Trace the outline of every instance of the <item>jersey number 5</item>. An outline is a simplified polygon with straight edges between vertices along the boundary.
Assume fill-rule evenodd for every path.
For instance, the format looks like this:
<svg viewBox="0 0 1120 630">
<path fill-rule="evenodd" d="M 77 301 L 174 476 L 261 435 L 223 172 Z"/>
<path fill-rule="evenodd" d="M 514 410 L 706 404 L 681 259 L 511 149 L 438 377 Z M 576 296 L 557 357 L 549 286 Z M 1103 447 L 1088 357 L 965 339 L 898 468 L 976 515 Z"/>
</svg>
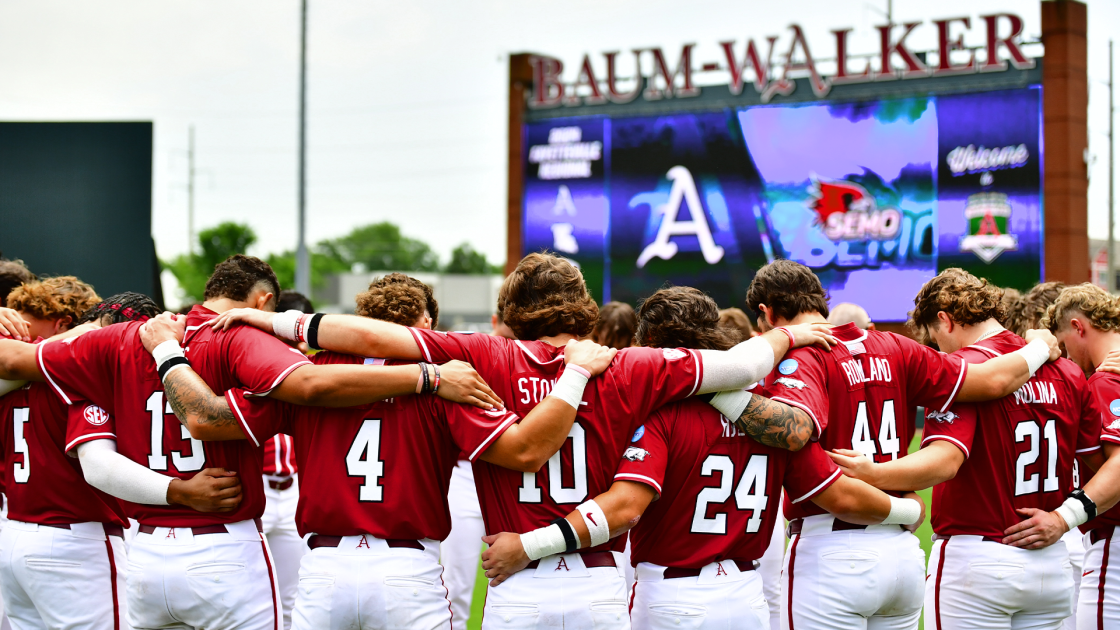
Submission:
<svg viewBox="0 0 1120 630">
<path fill-rule="evenodd" d="M 14 428 L 14 453 L 22 456 L 22 462 L 16 461 L 13 466 L 13 480 L 17 483 L 28 483 L 30 472 L 30 460 L 29 447 L 25 435 L 25 428 L 29 420 L 30 408 L 15 408 L 13 414 Z"/>
<path fill-rule="evenodd" d="M 708 519 L 707 512 L 709 504 L 723 504 L 731 497 L 735 473 L 733 460 L 728 455 L 709 455 L 703 462 L 700 475 L 704 477 L 711 477 L 717 472 L 722 473 L 719 487 L 706 487 L 698 493 L 690 532 L 695 533 L 727 535 L 727 514 L 720 512 Z M 752 455 L 748 461 L 742 476 L 734 490 L 735 504 L 738 509 L 752 512 L 745 529 L 746 533 L 755 533 L 759 531 L 762 521 L 762 515 L 768 503 L 767 489 L 768 455 Z"/>
</svg>

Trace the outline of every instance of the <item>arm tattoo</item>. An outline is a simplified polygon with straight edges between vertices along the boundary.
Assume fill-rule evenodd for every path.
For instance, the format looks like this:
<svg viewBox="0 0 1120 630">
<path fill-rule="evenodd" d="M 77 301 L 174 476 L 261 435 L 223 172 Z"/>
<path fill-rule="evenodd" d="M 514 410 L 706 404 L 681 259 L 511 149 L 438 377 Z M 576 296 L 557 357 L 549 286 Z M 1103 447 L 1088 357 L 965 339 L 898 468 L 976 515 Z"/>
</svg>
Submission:
<svg viewBox="0 0 1120 630">
<path fill-rule="evenodd" d="M 164 381 L 164 389 L 168 403 L 183 425 L 187 427 L 187 418 L 193 416 L 199 424 L 215 426 L 224 426 L 236 423 L 233 413 L 224 397 L 217 396 L 199 375 L 188 366 L 169 372 Z"/>
<path fill-rule="evenodd" d="M 758 395 L 754 395 L 740 417 L 735 423 L 736 427 L 760 443 L 765 445 L 793 451 L 799 450 L 809 442 L 813 434 L 814 426 L 811 418 L 804 411 Z"/>
</svg>

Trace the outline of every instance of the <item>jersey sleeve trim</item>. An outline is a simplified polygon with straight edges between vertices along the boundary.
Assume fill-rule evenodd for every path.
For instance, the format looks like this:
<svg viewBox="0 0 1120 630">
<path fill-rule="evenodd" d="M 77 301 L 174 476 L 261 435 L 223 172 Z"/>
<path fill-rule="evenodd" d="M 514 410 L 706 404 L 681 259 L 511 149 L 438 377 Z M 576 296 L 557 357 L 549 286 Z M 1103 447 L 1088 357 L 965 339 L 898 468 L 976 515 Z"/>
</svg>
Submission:
<svg viewBox="0 0 1120 630">
<path fill-rule="evenodd" d="M 958 447 L 964 454 L 967 460 L 970 455 L 970 451 L 964 444 L 964 443 L 957 439 L 946 435 L 933 435 L 923 439 L 920 446 L 923 447 L 930 442 L 940 440 L 947 441 Z"/>
<path fill-rule="evenodd" d="M 299 367 L 306 365 L 313 365 L 310 361 L 302 360 L 285 369 L 275 380 L 268 389 L 262 392 L 246 392 L 246 395 L 259 396 L 267 396 L 279 386 L 281 382 L 289 376 L 292 371 Z"/>
<path fill-rule="evenodd" d="M 1098 450 L 1102 447 L 1099 444 L 1088 448 L 1074 450 L 1076 454 L 1088 453 L 1093 452 Z"/>
<path fill-rule="evenodd" d="M 518 416 L 510 412 L 506 418 L 468 457 L 469 461 L 473 462 L 483 453 L 487 450 L 489 446 L 501 436 L 512 424 L 518 420 Z"/>
<path fill-rule="evenodd" d="M 419 334 L 415 328 L 409 327 L 408 329 L 414 338 L 421 350 L 427 362 L 432 362 L 431 354 L 421 334 Z"/>
<path fill-rule="evenodd" d="M 820 436 L 823 432 L 820 422 L 809 408 L 803 404 L 783 397 L 774 396 L 770 399 L 776 401 L 799 408 L 800 409 L 807 413 L 814 423 L 816 428 L 816 435 Z"/>
<path fill-rule="evenodd" d="M 957 381 L 952 391 L 940 410 L 939 411 L 943 413 L 947 411 L 950 406 L 954 403 L 957 396 L 966 377 L 968 369 L 968 363 L 962 358 L 960 359 L 961 369 Z"/>
<path fill-rule="evenodd" d="M 842 473 L 841 469 L 837 469 L 823 482 L 804 495 L 796 499 L 792 500 L 793 505 L 799 503 L 807 499 L 810 499 L 818 495 L 838 480 Z"/>
<path fill-rule="evenodd" d="M 96 433 L 84 435 L 76 438 L 66 445 L 64 451 L 69 452 L 77 446 L 86 442 L 104 439 L 109 439 L 116 440 L 117 438 L 114 433 L 105 432 L 103 433 Z"/>
<path fill-rule="evenodd" d="M 1116 436 L 1108 434 L 1104 434 L 1100 436 L 1100 440 L 1120 444 L 1120 436 Z"/>
<path fill-rule="evenodd" d="M 42 353 L 43 349 L 46 345 L 46 343 L 40 343 L 36 350 L 36 357 L 39 368 L 52 388 L 68 405 L 73 403 L 72 401 L 55 381 L 45 367 L 45 363 L 42 358 Z"/>
<path fill-rule="evenodd" d="M 653 479 L 647 476 L 633 473 L 617 473 L 614 478 L 624 480 L 634 480 L 645 484 L 655 489 L 658 495 L 662 494 L 662 487 Z"/>
<path fill-rule="evenodd" d="M 238 420 L 241 427 L 246 435 L 255 446 L 260 447 L 261 445 L 259 441 L 251 430 L 245 419 L 243 414 L 236 402 L 236 395 L 231 395 L 232 389 L 230 392 L 226 392 L 225 397 Z"/>
<path fill-rule="evenodd" d="M 701 357 L 697 351 L 691 349 L 688 351 L 692 354 L 693 360 L 696 365 L 696 376 L 694 386 L 688 396 L 690 397 L 696 394 L 702 382 L 703 370 L 703 363 Z"/>
</svg>

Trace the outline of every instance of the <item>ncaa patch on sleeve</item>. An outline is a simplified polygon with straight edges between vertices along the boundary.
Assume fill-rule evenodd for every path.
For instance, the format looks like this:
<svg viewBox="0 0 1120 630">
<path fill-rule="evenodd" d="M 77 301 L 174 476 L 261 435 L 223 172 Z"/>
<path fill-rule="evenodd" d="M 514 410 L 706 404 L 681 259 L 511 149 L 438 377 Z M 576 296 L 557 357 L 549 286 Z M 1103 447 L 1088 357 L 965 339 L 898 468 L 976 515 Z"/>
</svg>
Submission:
<svg viewBox="0 0 1120 630">
<path fill-rule="evenodd" d="M 1114 399 L 1109 405 L 1109 410 L 1115 417 L 1120 417 L 1120 399 Z"/>
<path fill-rule="evenodd" d="M 779 373 L 785 375 L 793 374 L 798 368 L 798 362 L 794 359 L 786 359 L 779 364 L 778 369 Z"/>
<path fill-rule="evenodd" d="M 644 428 L 644 424 L 637 429 L 633 435 L 632 442 L 635 442 L 639 440 L 643 437 L 645 429 Z"/>
</svg>

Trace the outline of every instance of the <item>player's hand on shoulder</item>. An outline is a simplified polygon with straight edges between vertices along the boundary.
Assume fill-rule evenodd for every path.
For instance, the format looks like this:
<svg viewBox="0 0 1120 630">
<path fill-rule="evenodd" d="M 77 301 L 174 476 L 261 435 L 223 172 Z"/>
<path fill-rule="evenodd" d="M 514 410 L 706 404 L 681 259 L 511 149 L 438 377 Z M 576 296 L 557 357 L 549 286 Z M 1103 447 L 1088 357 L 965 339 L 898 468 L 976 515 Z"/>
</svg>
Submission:
<svg viewBox="0 0 1120 630">
<path fill-rule="evenodd" d="M 496 535 L 483 536 L 482 540 L 490 547 L 482 553 L 482 564 L 486 577 L 490 579 L 489 586 L 494 587 L 499 585 L 515 573 L 524 569 L 530 561 L 523 548 L 520 535 L 513 533 L 503 532 Z"/>
<path fill-rule="evenodd" d="M 1106 355 L 1105 359 L 1096 369 L 1096 371 L 1120 374 L 1120 350 L 1112 350 Z"/>
<path fill-rule="evenodd" d="M 1034 508 L 1020 508 L 1015 511 L 1025 519 L 1005 530 L 1005 537 L 1002 542 L 1012 546 L 1029 549 L 1041 549 L 1054 544 L 1059 541 L 1069 528 L 1064 518 L 1056 512 L 1050 512 Z"/>
<path fill-rule="evenodd" d="M 611 363 L 617 353 L 616 349 L 607 347 L 590 340 L 570 340 L 565 347 L 564 357 L 566 365 L 576 365 L 586 370 L 594 377 L 604 372 Z"/>
<path fill-rule="evenodd" d="M 1040 339 L 1046 342 L 1050 350 L 1050 356 L 1049 361 L 1054 361 L 1062 356 L 1062 351 L 1057 339 L 1049 330 L 1043 329 L 1031 329 L 1024 333 L 1023 338 L 1029 343 L 1035 340 Z"/>
<path fill-rule="evenodd" d="M 162 343 L 172 340 L 181 343 L 185 335 L 186 319 L 169 312 L 164 312 L 149 320 L 140 327 L 140 338 L 146 350 L 151 352 Z"/>
<path fill-rule="evenodd" d="M 237 473 L 220 468 L 206 468 L 190 479 L 174 479 L 168 487 L 168 502 L 189 507 L 200 512 L 227 512 L 235 510 L 242 500 L 242 487 Z"/>
<path fill-rule="evenodd" d="M 7 337 L 20 341 L 31 342 L 29 324 L 13 309 L 0 307 L 0 338 Z"/>
<path fill-rule="evenodd" d="M 914 524 L 903 526 L 910 532 L 915 533 L 926 519 L 927 513 L 927 507 L 921 496 L 914 492 L 906 492 L 902 498 L 916 500 L 921 506 L 920 518 Z"/>
<path fill-rule="evenodd" d="M 847 449 L 836 449 L 825 452 L 836 464 L 845 475 L 865 482 L 872 486 L 876 486 L 876 475 L 878 464 L 858 451 Z"/>
<path fill-rule="evenodd" d="M 273 333 L 273 319 L 276 314 L 252 308 L 235 308 L 220 314 L 209 323 L 213 330 L 227 330 L 235 324 L 240 323 L 255 327 L 271 334 Z"/>
<path fill-rule="evenodd" d="M 470 364 L 456 360 L 440 365 L 440 382 L 436 395 L 450 401 L 472 405 L 484 409 L 504 408 L 504 403 Z"/>
<path fill-rule="evenodd" d="M 817 345 L 826 350 L 839 343 L 838 341 L 831 333 L 832 326 L 828 324 L 812 323 L 787 326 L 783 327 L 793 335 L 794 342 L 793 347 L 798 348 L 813 345 Z"/>
</svg>

